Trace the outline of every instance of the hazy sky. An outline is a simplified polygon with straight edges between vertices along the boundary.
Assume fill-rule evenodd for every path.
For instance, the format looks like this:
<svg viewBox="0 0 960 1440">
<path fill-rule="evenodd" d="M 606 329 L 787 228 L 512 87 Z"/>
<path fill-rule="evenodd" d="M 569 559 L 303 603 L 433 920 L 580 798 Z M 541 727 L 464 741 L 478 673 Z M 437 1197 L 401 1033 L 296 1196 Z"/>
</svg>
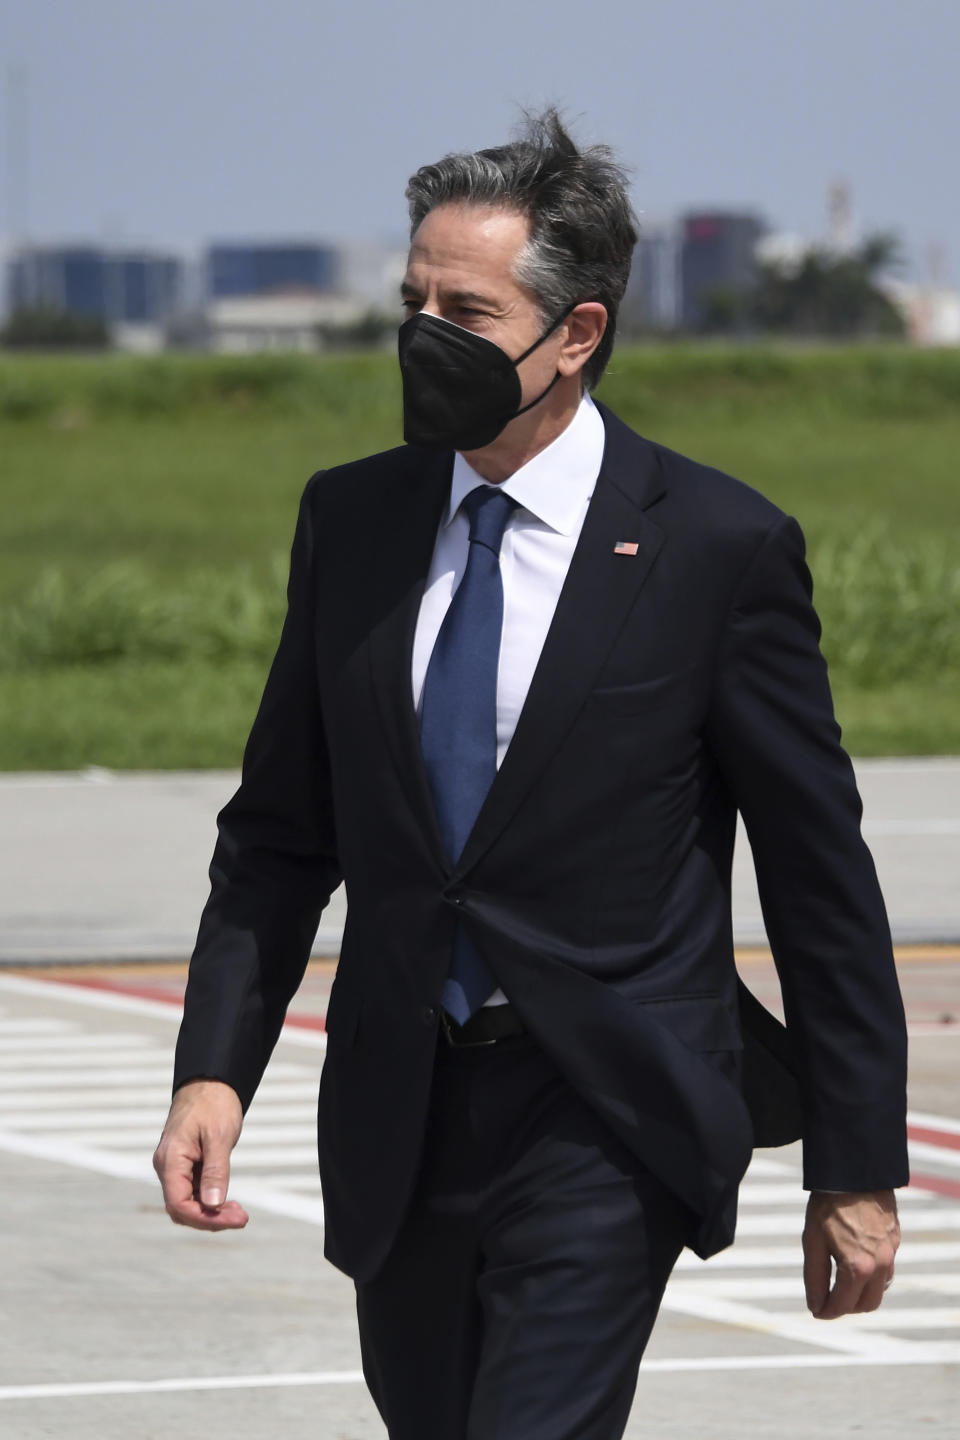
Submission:
<svg viewBox="0 0 960 1440">
<path fill-rule="evenodd" d="M 636 208 L 652 219 L 706 204 L 757 208 L 778 228 L 814 235 L 824 232 L 826 186 L 836 176 L 849 180 L 861 228 L 897 228 L 907 242 L 914 274 L 923 274 L 931 241 L 943 245 L 948 279 L 960 285 L 960 79 L 960 0 L 605 0 L 534 0 L 409 0 L 270 0 L 0 0 L 0 79 L 6 103 L 13 66 L 26 76 L 29 171 L 28 224 L 35 237 L 113 239 L 195 248 L 212 237 L 292 236 L 400 238 L 405 230 L 404 184 L 412 168 L 447 151 L 499 143 L 509 135 L 521 105 L 561 104 L 582 139 L 609 141 L 632 170 Z M 0 233 L 9 234 L 17 219 L 16 141 L 0 153 Z"/>
</svg>

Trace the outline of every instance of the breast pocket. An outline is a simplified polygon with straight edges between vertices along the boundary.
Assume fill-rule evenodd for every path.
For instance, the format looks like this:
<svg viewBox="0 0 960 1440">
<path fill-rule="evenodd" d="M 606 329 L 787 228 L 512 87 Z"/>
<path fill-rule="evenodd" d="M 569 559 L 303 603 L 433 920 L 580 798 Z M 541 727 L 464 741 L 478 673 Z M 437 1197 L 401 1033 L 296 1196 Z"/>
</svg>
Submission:
<svg viewBox="0 0 960 1440">
<path fill-rule="evenodd" d="M 637 682 L 596 686 L 590 693 L 590 701 L 601 714 L 641 716 L 659 711 L 677 702 L 681 697 L 685 680 L 682 674 L 672 672 Z"/>
</svg>

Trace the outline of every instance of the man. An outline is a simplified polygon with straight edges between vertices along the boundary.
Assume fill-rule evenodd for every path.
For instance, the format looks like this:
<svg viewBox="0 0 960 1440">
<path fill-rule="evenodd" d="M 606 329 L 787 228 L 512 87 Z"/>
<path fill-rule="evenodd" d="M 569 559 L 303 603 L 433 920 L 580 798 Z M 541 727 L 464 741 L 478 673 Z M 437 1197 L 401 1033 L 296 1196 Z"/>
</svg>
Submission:
<svg viewBox="0 0 960 1440">
<path fill-rule="evenodd" d="M 807 1304 L 822 1318 L 875 1308 L 891 1278 L 898 1235 L 893 1187 L 906 1183 L 903 1018 L 883 906 L 859 829 L 860 803 L 833 717 L 798 525 L 747 487 L 640 438 L 588 397 L 608 359 L 636 236 L 621 174 L 604 147 L 578 151 L 552 111 L 515 144 L 426 166 L 409 183 L 412 232 L 400 341 L 407 447 L 314 476 L 304 495 L 292 554 L 287 621 L 245 757 L 242 786 L 223 812 L 178 1045 L 173 1108 L 156 1157 L 172 1219 L 211 1230 L 243 1225 L 247 1215 L 227 1196 L 228 1158 L 302 973 L 322 907 L 342 875 L 350 907 L 329 1013 L 318 1130 L 330 1260 L 355 1278 L 365 1375 L 393 1440 L 610 1440 L 624 1432 L 640 1359 L 670 1271 L 684 1243 L 706 1257 L 732 1240 L 738 1184 L 754 1144 L 803 1138 L 810 1201 L 804 1239 Z M 731 940 L 730 871 L 737 807 L 748 827 L 787 1012 L 786 1032 L 737 984 Z"/>
</svg>

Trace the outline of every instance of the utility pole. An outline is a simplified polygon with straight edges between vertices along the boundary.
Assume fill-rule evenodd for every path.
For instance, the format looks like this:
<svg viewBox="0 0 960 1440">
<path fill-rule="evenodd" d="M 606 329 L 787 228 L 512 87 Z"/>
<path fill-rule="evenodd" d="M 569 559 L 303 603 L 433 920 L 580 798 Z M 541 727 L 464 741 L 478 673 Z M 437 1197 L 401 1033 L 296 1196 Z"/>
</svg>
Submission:
<svg viewBox="0 0 960 1440">
<path fill-rule="evenodd" d="M 854 220 L 850 184 L 845 180 L 839 179 L 832 182 L 828 191 L 828 210 L 829 242 L 831 250 L 838 256 L 848 255 L 853 248 L 854 240 Z"/>
</svg>

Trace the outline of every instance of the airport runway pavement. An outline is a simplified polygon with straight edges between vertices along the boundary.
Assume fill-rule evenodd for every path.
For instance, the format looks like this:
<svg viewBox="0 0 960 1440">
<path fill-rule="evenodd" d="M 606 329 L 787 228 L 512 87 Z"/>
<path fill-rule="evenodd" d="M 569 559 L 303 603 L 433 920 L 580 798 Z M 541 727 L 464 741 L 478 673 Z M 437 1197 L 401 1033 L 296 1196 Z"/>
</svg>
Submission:
<svg viewBox="0 0 960 1440">
<path fill-rule="evenodd" d="M 150 959 L 186 956 L 192 948 L 199 914 L 208 890 L 206 876 L 215 836 L 215 814 L 236 787 L 237 775 L 231 772 L 129 774 L 92 769 L 78 774 L 0 775 L 0 964 L 56 960 Z M 960 941 L 960 758 L 857 761 L 856 770 L 864 801 L 864 831 L 875 855 L 896 941 L 901 943 Z M 749 848 L 741 832 L 734 864 L 734 925 L 739 944 L 756 944 L 764 937 Z M 346 905 L 341 889 L 322 918 L 314 952 L 330 955 L 338 951 Z"/>
<path fill-rule="evenodd" d="M 322 1019 L 334 965 L 322 959 L 311 964 L 236 1153 L 232 1190 L 254 1216 L 247 1232 L 213 1237 L 177 1229 L 166 1220 L 149 1161 L 166 1109 L 184 966 L 202 903 L 216 811 L 234 788 L 233 774 L 122 776 L 96 771 L 78 775 L 0 776 L 0 1183 L 6 1222 L 0 1229 L 0 1434 L 13 1440 L 169 1439 L 252 1440 L 282 1429 L 286 1440 L 382 1440 L 384 1432 L 361 1382 L 351 1284 L 322 1261 L 322 1207 L 315 1160 L 315 1098 L 324 1047 Z M 904 1244 L 895 1285 L 878 1315 L 819 1325 L 803 1310 L 799 1243 L 803 1206 L 797 1148 L 757 1154 L 744 1188 L 738 1244 L 706 1265 L 686 1254 L 678 1266 L 643 1371 L 628 1437 L 807 1440 L 815 1435 L 867 1434 L 874 1440 L 960 1435 L 960 1088 L 960 760 L 860 762 L 865 823 L 890 908 L 911 1028 L 911 1146 L 915 1181 L 903 1195 Z M 761 999 L 776 1005 L 776 979 L 763 940 L 747 849 L 741 840 L 735 866 L 735 913 L 742 971 Z M 324 918 L 316 950 L 335 955 L 345 910 L 341 894 Z"/>
<path fill-rule="evenodd" d="M 0 1433 L 14 1440 L 198 1437 L 249 1440 L 282 1430 L 286 1440 L 382 1440 L 384 1433 L 360 1379 L 351 1285 L 321 1258 L 322 1205 L 314 1161 L 315 1098 L 325 1039 L 319 1023 L 332 966 L 314 966 L 251 1112 L 235 1156 L 232 1190 L 254 1216 L 243 1234 L 209 1236 L 175 1228 L 164 1215 L 149 1159 L 165 1113 L 183 970 L 175 968 L 16 973 L 0 974 L 0 1177 L 7 1218 L 0 1234 L 4 1300 L 0 1314 Z M 744 1186 L 738 1243 L 705 1265 L 686 1253 L 678 1266 L 643 1370 L 628 1439 L 696 1437 L 712 1440 L 864 1433 L 874 1440 L 960 1433 L 960 1115 L 955 1082 L 960 1026 L 942 1017 L 959 1001 L 960 955 L 915 958 L 904 967 L 920 1108 L 910 1115 L 914 1185 L 901 1195 L 905 1238 L 894 1287 L 880 1312 L 824 1326 L 803 1310 L 799 1250 L 803 1205 L 797 1147 L 757 1154 Z M 770 977 L 763 960 L 747 957 L 760 990 Z"/>
</svg>

